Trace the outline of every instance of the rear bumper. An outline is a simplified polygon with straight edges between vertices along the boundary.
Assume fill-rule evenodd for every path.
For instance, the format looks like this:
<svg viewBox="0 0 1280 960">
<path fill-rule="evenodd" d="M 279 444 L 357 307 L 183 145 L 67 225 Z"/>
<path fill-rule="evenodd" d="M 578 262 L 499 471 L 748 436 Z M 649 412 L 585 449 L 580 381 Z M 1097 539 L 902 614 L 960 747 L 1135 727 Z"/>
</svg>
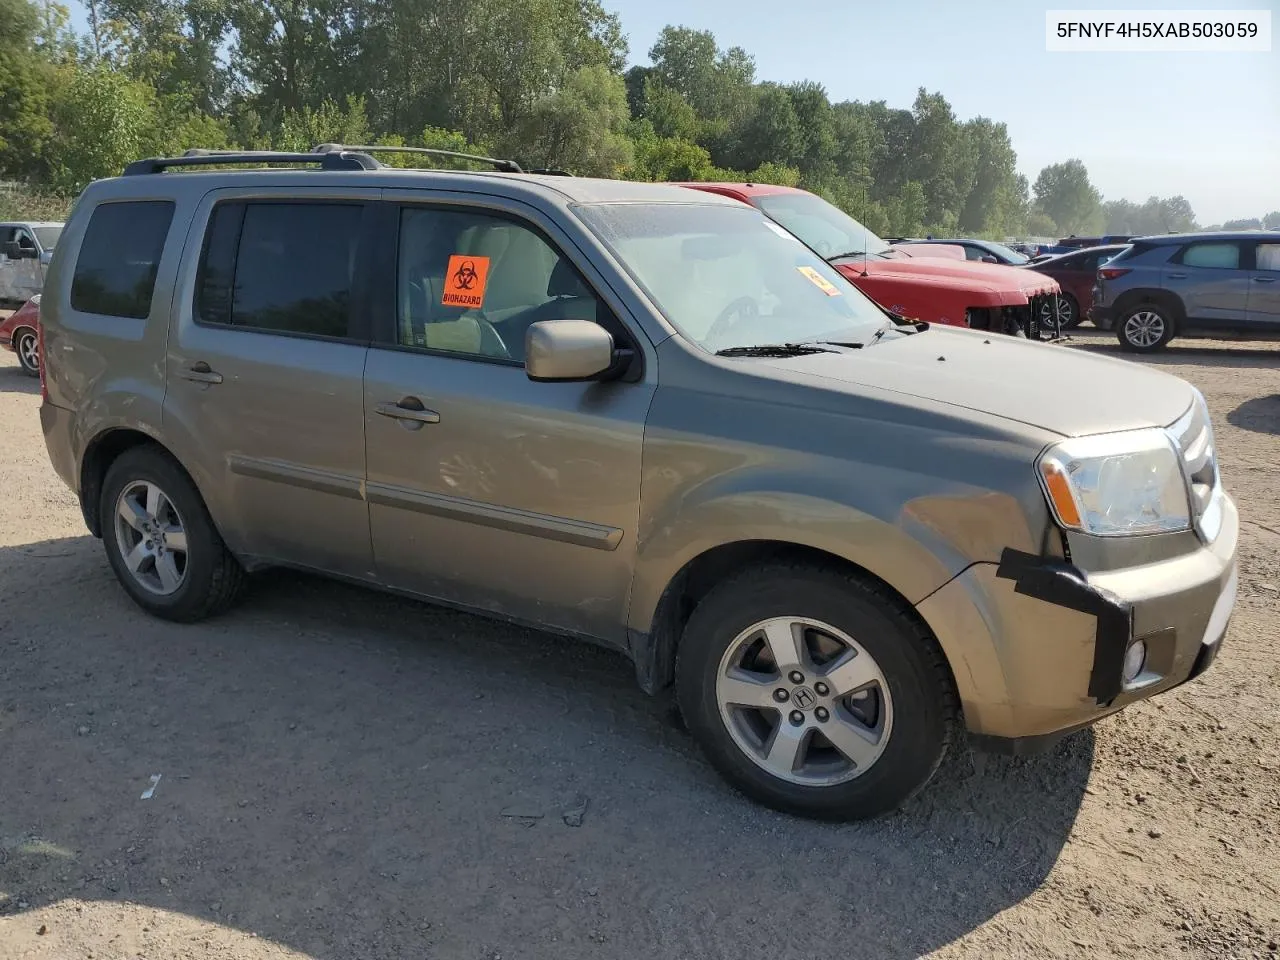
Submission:
<svg viewBox="0 0 1280 960">
<path fill-rule="evenodd" d="M 1100 305 L 1097 301 L 1097 292 L 1095 289 L 1094 294 L 1095 300 L 1088 312 L 1089 319 L 1098 327 L 1102 329 L 1110 329 L 1113 322 L 1113 310 L 1109 307 Z"/>
<path fill-rule="evenodd" d="M 1225 499 L 1223 528 L 1215 542 L 1172 560 L 1085 577 L 1063 562 L 1012 554 L 1001 564 L 976 564 L 921 603 L 917 609 L 934 630 L 953 668 L 970 732 L 987 744 L 1025 753 L 1133 703 L 1163 693 L 1203 673 L 1215 659 L 1235 602 L 1238 517 L 1235 504 Z M 1147 645 L 1146 667 L 1131 684 L 1122 682 L 1123 659 L 1130 643 L 1140 639 Z"/>
<path fill-rule="evenodd" d="M 79 493 L 79 468 L 72 441 L 73 429 L 73 413 L 45 401 L 40 408 L 40 420 L 50 461 L 59 477 L 74 492 Z"/>
</svg>

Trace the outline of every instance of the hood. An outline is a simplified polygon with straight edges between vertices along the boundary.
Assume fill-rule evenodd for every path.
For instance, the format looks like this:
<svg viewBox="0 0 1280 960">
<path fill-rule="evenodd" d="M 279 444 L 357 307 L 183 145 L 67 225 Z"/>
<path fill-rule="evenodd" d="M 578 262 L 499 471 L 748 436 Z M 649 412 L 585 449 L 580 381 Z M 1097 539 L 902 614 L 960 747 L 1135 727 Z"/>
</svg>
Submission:
<svg viewBox="0 0 1280 960">
<path fill-rule="evenodd" d="M 1194 400 L 1193 387 L 1177 377 L 1134 363 L 1061 346 L 936 325 L 921 333 L 887 339 L 863 349 L 757 361 L 801 374 L 813 385 L 841 389 L 862 385 L 926 399 L 1020 422 L 1065 436 L 1079 436 L 1112 431 L 1168 426 L 1185 413 Z"/>
<path fill-rule="evenodd" d="M 868 257 L 864 263 L 862 258 L 841 259 L 833 265 L 845 275 L 855 281 L 865 271 L 870 276 L 927 282 L 955 288 L 980 289 L 993 294 L 1017 294 L 1016 302 L 1024 302 L 1032 296 L 1059 292 L 1058 283 L 1046 275 L 1016 267 L 940 257 L 920 257 L 899 256 L 891 258 Z"/>
</svg>

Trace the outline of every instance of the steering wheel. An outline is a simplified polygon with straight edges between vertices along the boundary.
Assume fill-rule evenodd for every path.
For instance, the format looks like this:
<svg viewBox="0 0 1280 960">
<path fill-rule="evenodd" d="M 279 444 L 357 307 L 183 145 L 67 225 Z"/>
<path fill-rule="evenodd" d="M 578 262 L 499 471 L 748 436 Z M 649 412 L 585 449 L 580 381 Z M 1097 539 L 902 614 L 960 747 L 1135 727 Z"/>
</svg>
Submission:
<svg viewBox="0 0 1280 960">
<path fill-rule="evenodd" d="M 707 341 L 714 341 L 722 335 L 730 333 L 743 322 L 759 318 L 758 304 L 754 298 L 747 296 L 743 296 L 735 299 L 723 308 L 711 325 L 706 336 Z"/>
</svg>

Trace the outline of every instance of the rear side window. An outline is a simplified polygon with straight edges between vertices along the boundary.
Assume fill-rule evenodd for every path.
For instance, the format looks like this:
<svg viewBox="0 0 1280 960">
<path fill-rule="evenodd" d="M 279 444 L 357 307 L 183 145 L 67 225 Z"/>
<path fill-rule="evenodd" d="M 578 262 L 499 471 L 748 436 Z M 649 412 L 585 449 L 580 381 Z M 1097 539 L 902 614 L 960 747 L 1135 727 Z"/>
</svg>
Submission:
<svg viewBox="0 0 1280 960">
<path fill-rule="evenodd" d="M 1217 243 L 1193 243 L 1183 250 L 1180 260 L 1183 265 L 1192 267 L 1226 269 L 1238 269 L 1240 265 L 1240 246 L 1236 243 L 1215 242 Z"/>
<path fill-rule="evenodd" d="M 100 204 L 92 214 L 81 245 L 72 281 L 70 303 L 76 311 L 101 315 L 141 319 L 149 316 L 158 265 L 174 211 L 174 204 L 169 201 L 126 201 Z"/>
<path fill-rule="evenodd" d="M 229 325 L 265 331 L 335 338 L 347 338 L 358 244 L 364 208 L 362 204 L 334 202 L 314 203 L 232 202 L 215 206 L 207 233 L 197 281 L 195 312 L 199 322 Z"/>
</svg>

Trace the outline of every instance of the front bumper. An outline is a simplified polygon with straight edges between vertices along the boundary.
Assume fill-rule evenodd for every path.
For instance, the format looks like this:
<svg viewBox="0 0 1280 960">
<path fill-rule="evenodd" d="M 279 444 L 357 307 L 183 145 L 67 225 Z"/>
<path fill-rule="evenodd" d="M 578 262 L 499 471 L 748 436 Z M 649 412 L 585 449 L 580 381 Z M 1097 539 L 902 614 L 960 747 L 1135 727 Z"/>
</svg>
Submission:
<svg viewBox="0 0 1280 960">
<path fill-rule="evenodd" d="M 921 603 L 917 609 L 933 629 L 952 666 L 970 732 L 1016 752 L 1043 745 L 1137 701 L 1162 693 L 1204 672 L 1218 652 L 1235 602 L 1238 514 L 1234 503 L 1224 496 L 1224 522 L 1216 541 L 1175 559 L 1085 577 L 1064 562 L 1012 554 L 1001 564 L 975 564 Z M 1147 667 L 1132 684 L 1124 685 L 1121 674 L 1125 649 L 1135 639 L 1147 641 Z"/>
</svg>

